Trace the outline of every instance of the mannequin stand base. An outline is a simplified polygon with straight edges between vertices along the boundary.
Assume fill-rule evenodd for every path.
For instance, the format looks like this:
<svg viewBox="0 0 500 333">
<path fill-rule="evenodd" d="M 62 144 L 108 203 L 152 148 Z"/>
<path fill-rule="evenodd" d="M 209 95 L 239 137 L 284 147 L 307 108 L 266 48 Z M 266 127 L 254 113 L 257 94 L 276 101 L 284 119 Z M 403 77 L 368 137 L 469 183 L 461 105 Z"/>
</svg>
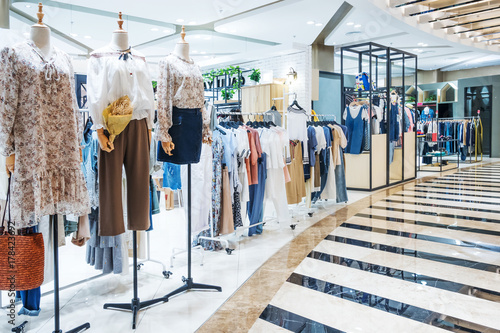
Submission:
<svg viewBox="0 0 500 333">
<path fill-rule="evenodd" d="M 205 284 L 194 283 L 192 278 L 187 278 L 183 277 L 182 280 L 185 284 L 179 288 L 168 294 L 163 297 L 164 301 L 168 301 L 170 297 L 177 295 L 186 291 L 193 290 L 191 289 L 204 290 L 215 290 L 221 292 L 222 288 L 218 286 L 207 285 Z"/>
<path fill-rule="evenodd" d="M 110 303 L 104 304 L 103 309 L 113 309 L 131 311 L 133 315 L 132 322 L 132 329 L 136 329 L 137 317 L 139 311 L 154 304 L 163 302 L 167 302 L 169 300 L 159 299 L 155 299 L 145 302 L 141 302 L 139 298 L 135 298 L 131 300 L 131 303 Z"/>
<path fill-rule="evenodd" d="M 65 332 L 67 333 L 79 333 L 91 328 L 89 323 L 85 323 L 85 324 L 79 326 L 75 328 L 68 331 Z M 57 332 L 55 331 L 52 332 L 55 333 L 63 333 L 62 329 Z"/>
</svg>

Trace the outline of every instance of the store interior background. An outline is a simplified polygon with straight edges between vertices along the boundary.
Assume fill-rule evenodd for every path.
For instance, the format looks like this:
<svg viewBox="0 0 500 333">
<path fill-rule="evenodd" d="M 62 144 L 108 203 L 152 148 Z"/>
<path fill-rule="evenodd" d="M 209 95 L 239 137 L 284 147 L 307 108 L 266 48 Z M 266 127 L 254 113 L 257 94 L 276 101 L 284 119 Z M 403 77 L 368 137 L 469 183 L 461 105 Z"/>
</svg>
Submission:
<svg viewBox="0 0 500 333">
<path fill-rule="evenodd" d="M 87 57 L 92 50 L 107 45 L 116 26 L 117 12 L 122 10 L 132 46 L 147 57 L 154 80 L 158 74 L 157 62 L 170 53 L 179 39 L 180 27 L 185 24 L 191 56 L 204 72 L 231 65 L 246 68 L 259 68 L 263 74 L 263 83 L 286 78 L 292 67 L 297 73 L 297 79 L 290 82 L 288 89 L 296 93 L 298 102 L 309 111 L 311 107 L 319 114 L 335 114 L 338 121 L 342 118 L 339 47 L 371 41 L 418 55 L 418 88 L 421 92 L 454 90 L 451 98 L 438 107 L 449 117 L 474 115 L 475 109 L 466 114 L 468 99 L 466 92 L 475 87 L 486 87 L 491 94 L 491 108 L 482 111 L 483 125 L 491 131 L 485 130 L 485 141 L 490 140 L 490 158 L 500 158 L 500 100 L 496 97 L 500 92 L 500 45 L 479 42 L 462 34 L 455 34 L 418 21 L 393 6 L 399 1 L 367 0 L 333 1 L 329 0 L 285 0 L 143 1 L 53 0 L 44 2 L 45 22 L 51 27 L 53 44 L 71 55 L 76 73 L 85 74 Z M 197 282 L 222 285 L 223 293 L 199 293 L 179 296 L 166 304 L 141 312 L 141 321 L 137 332 L 145 332 L 155 328 L 155 320 L 168 317 L 171 331 L 184 332 L 195 330 L 275 252 L 312 224 L 346 205 L 324 202 L 315 207 L 313 217 L 309 217 L 298 207 L 291 207 L 298 224 L 294 231 L 287 225 L 266 226 L 264 235 L 250 238 L 235 234 L 229 238 L 235 250 L 229 257 L 225 252 L 196 252 L 193 276 Z M 129 314 L 101 311 L 104 302 L 128 301 L 130 297 L 131 274 L 121 276 L 108 275 L 62 290 L 61 303 L 64 325 L 78 324 L 81 317 L 87 317 L 97 332 L 110 322 L 125 330 L 129 327 Z M 145 299 L 160 296 L 178 287 L 186 266 L 184 254 L 173 259 L 174 267 L 170 267 L 172 249 L 185 247 L 185 224 L 182 208 L 154 216 L 155 229 L 151 234 L 151 258 L 162 261 L 173 274 L 169 280 L 161 275 L 161 266 L 148 262 L 140 270 L 140 291 Z M 9 30 L 0 29 L 0 46 L 13 41 L 26 39 L 36 16 L 38 1 L 0 0 L 0 24 Z M 69 245 L 61 250 L 61 286 L 66 286 L 99 273 L 85 263 L 85 249 Z M 51 324 L 52 300 L 49 295 L 42 298 L 42 313 L 31 325 L 41 332 L 46 332 Z M 349 204 L 368 195 L 364 192 L 349 191 Z M 353 64 L 345 80 L 353 80 L 358 68 Z M 51 283 L 43 287 L 42 292 L 51 292 Z M 2 305 L 6 304 L 7 297 L 2 292 Z M 265 212 L 271 217 L 274 213 L 271 208 Z"/>
</svg>

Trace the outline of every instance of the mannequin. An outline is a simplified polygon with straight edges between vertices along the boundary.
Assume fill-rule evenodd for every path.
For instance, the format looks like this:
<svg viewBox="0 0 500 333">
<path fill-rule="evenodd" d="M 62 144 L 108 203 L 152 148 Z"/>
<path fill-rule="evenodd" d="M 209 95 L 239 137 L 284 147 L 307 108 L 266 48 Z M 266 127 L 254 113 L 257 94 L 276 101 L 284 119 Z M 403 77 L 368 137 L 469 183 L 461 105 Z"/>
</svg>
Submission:
<svg viewBox="0 0 500 333">
<path fill-rule="evenodd" d="M 40 50 L 43 56 L 47 59 L 51 54 L 51 46 L 50 35 L 51 31 L 49 27 L 44 24 L 42 20 L 43 20 L 44 15 L 42 11 L 42 7 L 43 7 L 42 3 L 38 3 L 39 10 L 37 14 L 38 22 L 31 27 L 30 38 Z"/>
<path fill-rule="evenodd" d="M 191 60 L 189 54 L 189 45 L 190 44 L 185 41 L 186 32 L 185 34 L 185 28 L 186 27 L 182 26 L 181 39 L 176 45 L 174 49 L 173 54 L 186 61 L 190 62 Z M 172 157 L 172 152 L 175 148 L 175 144 L 172 142 L 162 142 L 162 147 L 166 154 L 167 154 Z"/>
<path fill-rule="evenodd" d="M 128 36 L 128 32 L 123 29 L 123 25 L 124 21 L 122 18 L 122 12 L 119 12 L 118 27 L 118 29 L 114 31 L 112 35 L 112 39 L 109 47 L 115 51 L 124 52 L 129 52 L 130 50 L 129 40 Z M 104 129 L 101 128 L 96 130 L 98 137 L 99 144 L 102 150 L 109 152 L 114 151 L 114 145 L 110 142 L 108 137 L 104 133 Z M 151 130 L 149 130 L 149 139 L 151 142 Z"/>
<path fill-rule="evenodd" d="M 128 34 L 128 32 L 123 29 L 122 26 L 124 22 L 122 18 L 122 12 L 119 12 L 119 16 L 118 23 L 119 28 L 113 32 L 112 39 L 110 46 L 113 50 L 118 51 L 124 51 L 128 49 L 129 49 Z"/>
<path fill-rule="evenodd" d="M 181 39 L 176 45 L 173 52 L 175 55 L 186 61 L 190 62 L 191 60 L 189 54 L 189 45 L 185 40 L 186 33 L 185 32 L 185 28 L 186 27 L 182 26 Z"/>
<path fill-rule="evenodd" d="M 30 39 L 39 49 L 42 54 L 45 58 L 49 58 L 51 54 L 51 46 L 50 35 L 51 31 L 49 27 L 44 24 L 43 21 L 44 14 L 42 10 L 43 6 L 42 3 L 39 3 L 38 8 L 39 9 L 37 14 L 38 22 L 31 27 L 30 35 Z M 15 166 L 15 153 L 14 153 L 6 158 L 6 165 L 7 173 L 10 178 L 10 174 L 14 172 Z"/>
</svg>

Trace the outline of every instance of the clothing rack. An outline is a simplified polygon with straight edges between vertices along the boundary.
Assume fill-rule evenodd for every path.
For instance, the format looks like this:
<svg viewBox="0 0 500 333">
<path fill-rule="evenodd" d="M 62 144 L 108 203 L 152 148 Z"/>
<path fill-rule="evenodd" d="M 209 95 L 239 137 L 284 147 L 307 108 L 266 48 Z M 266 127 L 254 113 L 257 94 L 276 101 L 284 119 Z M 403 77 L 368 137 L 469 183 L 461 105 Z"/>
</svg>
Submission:
<svg viewBox="0 0 500 333">
<path fill-rule="evenodd" d="M 465 120 L 471 120 L 475 122 L 477 119 L 478 123 L 478 124 L 475 123 L 476 126 L 481 126 L 482 129 L 482 123 L 479 114 L 478 116 L 456 117 L 449 117 L 441 118 L 437 117 L 436 120 L 438 124 L 441 121 L 454 121 L 459 122 Z M 469 156 L 469 163 L 474 163 L 481 162 L 483 159 L 483 154 L 481 149 L 480 155 L 480 159 L 478 159 L 478 148 L 477 150 L 478 134 L 476 130 L 475 135 L 475 140 L 476 144 L 474 146 L 474 160 L 472 160 L 472 153 L 467 153 Z M 472 144 L 472 136 L 470 137 L 469 146 L 473 145 Z"/>
</svg>

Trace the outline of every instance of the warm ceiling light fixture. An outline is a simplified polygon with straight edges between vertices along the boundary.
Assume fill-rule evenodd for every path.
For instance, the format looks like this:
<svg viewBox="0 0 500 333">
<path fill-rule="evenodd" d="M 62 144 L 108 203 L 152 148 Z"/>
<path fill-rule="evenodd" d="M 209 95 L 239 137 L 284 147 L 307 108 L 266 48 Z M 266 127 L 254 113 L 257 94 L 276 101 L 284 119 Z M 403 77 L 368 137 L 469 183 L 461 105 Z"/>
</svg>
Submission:
<svg viewBox="0 0 500 333">
<path fill-rule="evenodd" d="M 292 68 L 294 67 L 290 67 L 289 73 L 287 74 L 288 80 L 287 80 L 289 84 L 291 84 L 295 81 L 297 80 L 297 72 Z"/>
</svg>

